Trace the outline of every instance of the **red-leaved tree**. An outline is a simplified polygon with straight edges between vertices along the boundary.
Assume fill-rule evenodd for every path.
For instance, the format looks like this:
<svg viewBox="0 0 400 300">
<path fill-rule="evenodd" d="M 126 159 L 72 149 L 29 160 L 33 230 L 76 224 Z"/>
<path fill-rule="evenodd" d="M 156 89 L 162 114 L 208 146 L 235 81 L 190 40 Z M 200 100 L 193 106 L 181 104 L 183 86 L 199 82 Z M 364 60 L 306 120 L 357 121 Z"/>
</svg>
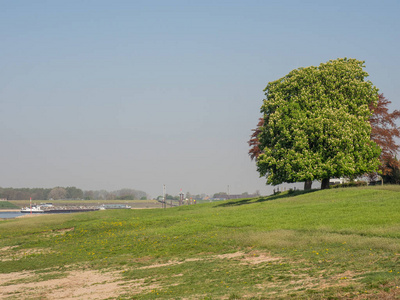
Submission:
<svg viewBox="0 0 400 300">
<path fill-rule="evenodd" d="M 400 145 L 396 144 L 395 138 L 400 138 L 400 132 L 399 127 L 395 124 L 396 119 L 400 118 L 400 111 L 395 110 L 390 114 L 387 106 L 392 102 L 385 98 L 383 94 L 380 95 L 376 106 L 370 105 L 370 109 L 373 113 L 370 119 L 371 129 L 371 138 L 375 143 L 379 145 L 382 150 L 380 157 L 381 164 L 380 169 L 383 176 L 391 176 L 394 170 L 400 168 L 399 162 L 396 157 Z"/>
<path fill-rule="evenodd" d="M 252 160 L 256 160 L 257 158 L 262 152 L 260 148 L 260 145 L 258 137 L 261 131 L 261 129 L 264 124 L 264 120 L 263 118 L 259 118 L 259 121 L 256 129 L 252 129 L 253 132 L 249 141 L 248 140 L 249 147 L 250 145 L 249 155 L 251 159 Z"/>
</svg>

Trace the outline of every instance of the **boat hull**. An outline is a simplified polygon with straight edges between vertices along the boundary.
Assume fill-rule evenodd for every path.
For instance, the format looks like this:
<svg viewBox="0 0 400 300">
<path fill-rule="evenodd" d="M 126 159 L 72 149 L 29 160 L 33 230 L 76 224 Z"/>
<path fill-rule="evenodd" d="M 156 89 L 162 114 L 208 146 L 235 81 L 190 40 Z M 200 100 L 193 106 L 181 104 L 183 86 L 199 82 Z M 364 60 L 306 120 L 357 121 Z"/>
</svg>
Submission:
<svg viewBox="0 0 400 300">
<path fill-rule="evenodd" d="M 100 209 L 51 209 L 53 210 L 48 210 L 44 211 L 44 213 L 49 214 L 69 213 L 84 212 L 97 211 Z"/>
</svg>

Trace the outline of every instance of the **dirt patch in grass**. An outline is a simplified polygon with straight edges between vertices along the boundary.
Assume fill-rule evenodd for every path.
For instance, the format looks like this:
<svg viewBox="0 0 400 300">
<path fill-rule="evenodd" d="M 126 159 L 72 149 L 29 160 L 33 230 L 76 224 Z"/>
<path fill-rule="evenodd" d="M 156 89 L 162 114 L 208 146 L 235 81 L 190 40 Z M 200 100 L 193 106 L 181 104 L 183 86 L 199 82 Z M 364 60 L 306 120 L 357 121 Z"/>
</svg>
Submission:
<svg viewBox="0 0 400 300">
<path fill-rule="evenodd" d="M 14 246 L 10 247 L 6 247 L 0 248 L 0 261 L 4 262 L 5 261 L 18 260 L 26 256 L 32 255 L 47 254 L 52 252 L 48 249 L 35 248 L 27 249 L 16 250 L 14 249 L 18 246 Z"/>
<path fill-rule="evenodd" d="M 137 268 L 140 269 L 147 269 L 163 267 L 182 264 L 188 262 L 221 259 L 234 259 L 239 261 L 243 264 L 257 264 L 265 262 L 277 261 L 283 259 L 278 257 L 273 257 L 269 255 L 258 252 L 251 253 L 247 254 L 243 252 L 239 251 L 239 252 L 208 256 L 200 258 L 191 258 L 181 261 L 171 261 L 164 263 L 158 264 L 154 264 Z"/>
<path fill-rule="evenodd" d="M 168 266 L 174 265 L 178 265 L 183 263 L 186 261 L 171 261 L 166 263 L 160 264 L 155 264 L 147 266 L 140 267 L 137 269 L 147 269 L 163 267 Z"/>
<path fill-rule="evenodd" d="M 353 300 L 362 300 L 366 299 L 373 300 L 385 300 L 400 299 L 400 286 L 382 286 L 383 289 L 387 289 L 386 291 L 384 290 L 377 291 L 374 293 L 366 293 L 353 298 L 355 299 Z"/>
<path fill-rule="evenodd" d="M 239 251 L 239 252 L 223 254 L 214 256 L 213 257 L 220 259 L 226 259 L 224 258 L 230 259 L 240 257 L 242 257 L 246 254 L 243 252 Z"/>
<path fill-rule="evenodd" d="M 16 280 L 22 280 L 29 277 L 33 276 L 34 273 L 33 272 L 23 271 L 25 272 L 8 273 L 4 274 L 0 274 L 0 286 L 7 285 Z M 3 289 L 3 286 L 0 290 L 0 296 Z"/>
<path fill-rule="evenodd" d="M 49 231 L 43 232 L 44 236 L 47 237 L 51 237 L 60 236 L 66 234 L 68 232 L 74 231 L 75 228 L 73 227 L 69 228 L 65 228 L 57 229 Z"/>
<path fill-rule="evenodd" d="M 267 254 L 257 251 L 253 251 L 245 256 L 242 260 L 242 264 L 258 264 L 266 262 L 277 261 L 282 260 L 282 258 L 278 257 L 270 256 L 272 255 Z"/>
<path fill-rule="evenodd" d="M 2 252 L 7 252 L 13 249 L 19 247 L 17 246 L 6 246 L 8 247 L 4 247 L 0 248 L 0 254 L 4 253 Z"/>
<path fill-rule="evenodd" d="M 101 299 L 114 298 L 127 292 L 131 294 L 137 294 L 157 288 L 159 286 L 154 284 L 146 285 L 143 279 L 127 281 L 123 280 L 120 272 L 101 272 L 89 270 L 83 270 L 79 271 L 71 271 L 63 278 L 51 279 L 44 281 L 34 281 L 36 274 L 32 272 L 21 272 L 6 274 L 0 274 L 0 298 L 5 299 L 9 298 L 28 299 L 36 298 L 45 299 Z"/>
<path fill-rule="evenodd" d="M 76 228 L 72 227 L 70 228 L 65 228 L 54 230 L 56 232 L 64 232 L 62 233 L 72 231 Z"/>
</svg>

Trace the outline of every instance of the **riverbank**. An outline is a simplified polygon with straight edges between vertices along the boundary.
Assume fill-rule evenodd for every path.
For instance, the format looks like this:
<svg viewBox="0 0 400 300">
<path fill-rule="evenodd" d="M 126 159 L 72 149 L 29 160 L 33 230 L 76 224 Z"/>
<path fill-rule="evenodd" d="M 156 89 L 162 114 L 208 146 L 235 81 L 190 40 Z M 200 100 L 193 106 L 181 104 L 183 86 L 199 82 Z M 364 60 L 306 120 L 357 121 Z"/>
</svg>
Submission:
<svg viewBox="0 0 400 300">
<path fill-rule="evenodd" d="M 19 210 L 12 210 L 14 211 L 8 210 L 0 210 L 0 220 L 13 219 L 19 217 L 23 215 Z"/>
<path fill-rule="evenodd" d="M 20 209 L 0 209 L 0 213 L 3 212 L 20 212 Z"/>
</svg>

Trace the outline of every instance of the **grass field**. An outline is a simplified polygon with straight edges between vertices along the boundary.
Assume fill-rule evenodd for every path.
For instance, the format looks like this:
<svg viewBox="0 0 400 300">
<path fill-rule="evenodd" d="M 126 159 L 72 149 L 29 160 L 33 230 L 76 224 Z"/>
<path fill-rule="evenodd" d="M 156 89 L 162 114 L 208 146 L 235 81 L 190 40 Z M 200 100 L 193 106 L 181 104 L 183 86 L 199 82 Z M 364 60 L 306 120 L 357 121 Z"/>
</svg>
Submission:
<svg viewBox="0 0 400 300">
<path fill-rule="evenodd" d="M 0 299 L 54 299 L 58 298 L 95 299 L 340 299 L 394 299 L 400 296 L 400 186 L 379 187 L 353 188 L 283 194 L 263 198 L 245 199 L 164 209 L 140 210 L 115 210 L 63 215 L 51 215 L 0 221 Z"/>
</svg>

